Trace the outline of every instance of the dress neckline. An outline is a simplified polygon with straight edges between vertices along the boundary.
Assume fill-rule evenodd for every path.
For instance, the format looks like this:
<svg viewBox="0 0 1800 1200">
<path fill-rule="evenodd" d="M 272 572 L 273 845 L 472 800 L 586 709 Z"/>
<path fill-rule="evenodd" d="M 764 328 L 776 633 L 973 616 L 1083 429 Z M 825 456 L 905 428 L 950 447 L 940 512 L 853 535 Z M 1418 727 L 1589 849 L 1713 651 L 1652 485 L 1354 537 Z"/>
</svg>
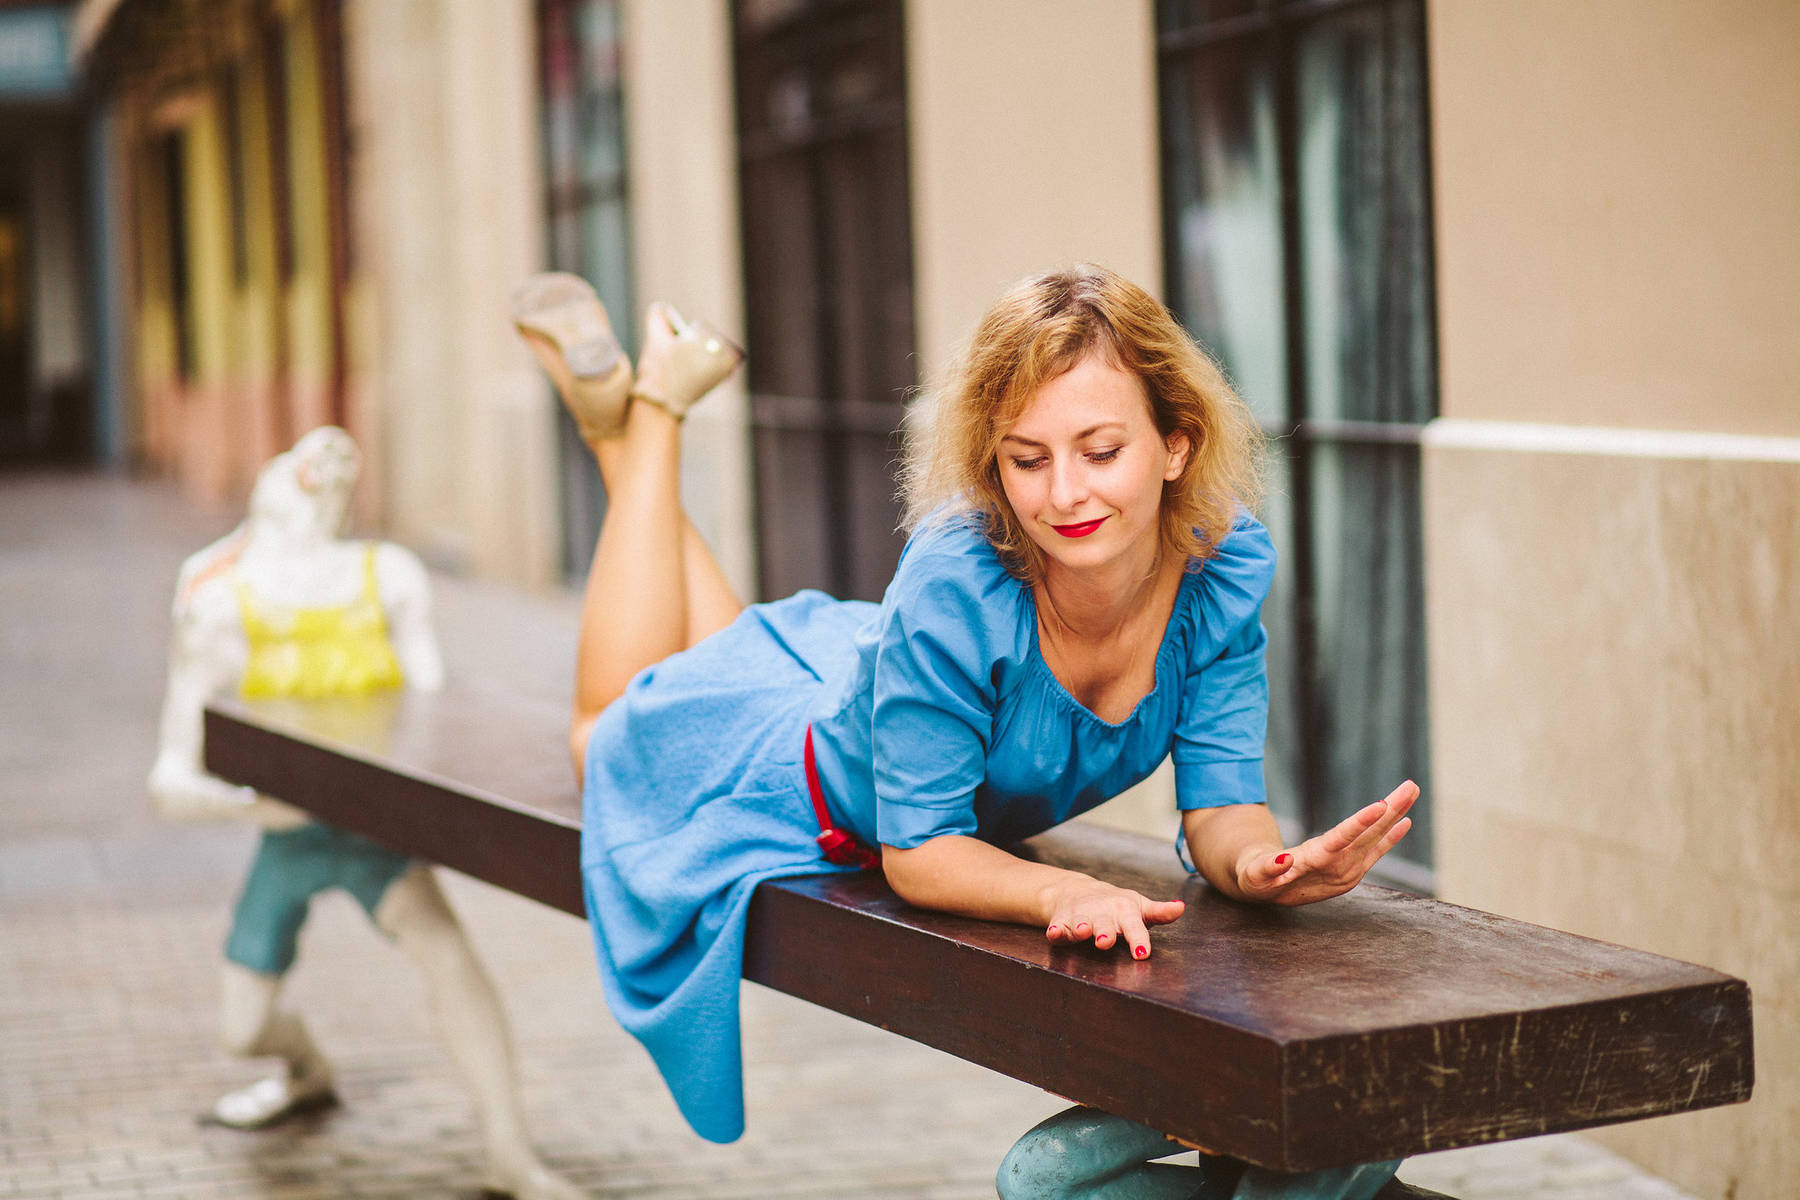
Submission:
<svg viewBox="0 0 1800 1200">
<path fill-rule="evenodd" d="M 1109 729 L 1122 729 L 1134 722 L 1148 701 L 1162 691 L 1164 684 L 1165 663 L 1184 601 L 1193 582 L 1205 568 L 1194 569 L 1191 561 L 1184 568 L 1157 650 L 1153 666 L 1153 685 L 1134 705 L 1129 713 L 1118 722 L 1109 721 L 1094 712 L 1071 693 L 1051 668 L 1042 653 L 1040 623 L 1035 593 L 1029 585 L 1021 585 L 1029 608 L 1030 656 L 1035 667 L 1043 674 L 1056 696 L 1077 713 L 1091 721 Z"/>
</svg>

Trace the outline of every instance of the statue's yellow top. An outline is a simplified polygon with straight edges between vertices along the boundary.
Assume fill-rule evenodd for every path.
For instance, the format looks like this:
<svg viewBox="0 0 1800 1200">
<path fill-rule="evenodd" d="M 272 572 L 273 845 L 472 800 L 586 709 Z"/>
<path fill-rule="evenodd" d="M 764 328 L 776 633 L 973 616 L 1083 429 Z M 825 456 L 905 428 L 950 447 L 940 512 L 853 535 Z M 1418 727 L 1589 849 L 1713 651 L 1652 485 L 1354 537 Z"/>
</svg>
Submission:
<svg viewBox="0 0 1800 1200">
<path fill-rule="evenodd" d="M 403 686 L 404 674 L 389 638 L 387 624 L 379 596 L 375 566 L 376 545 L 369 542 L 364 559 L 364 586 L 359 596 L 346 605 L 305 608 L 264 604 L 240 576 L 234 581 L 249 654 L 239 690 L 245 698 L 286 697 L 315 698 L 364 694 Z"/>
</svg>

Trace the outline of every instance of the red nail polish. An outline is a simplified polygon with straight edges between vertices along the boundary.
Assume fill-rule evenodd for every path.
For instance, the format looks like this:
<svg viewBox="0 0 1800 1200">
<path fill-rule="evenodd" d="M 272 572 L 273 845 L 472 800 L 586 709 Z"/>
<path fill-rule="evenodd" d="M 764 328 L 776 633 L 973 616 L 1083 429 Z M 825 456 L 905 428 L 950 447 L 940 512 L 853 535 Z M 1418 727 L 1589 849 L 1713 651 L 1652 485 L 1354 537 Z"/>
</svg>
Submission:
<svg viewBox="0 0 1800 1200">
<path fill-rule="evenodd" d="M 1149 952 L 1147 947 L 1138 947 L 1134 952 L 1136 958 L 1141 959 L 1146 958 Z"/>
<path fill-rule="evenodd" d="M 1053 936 L 1060 932 L 1060 927 L 1056 925 L 1052 925 L 1048 927 L 1047 933 Z"/>
<path fill-rule="evenodd" d="M 1084 933 L 1091 927 L 1087 922 L 1081 922 L 1075 928 L 1075 932 L 1079 934 Z"/>
<path fill-rule="evenodd" d="M 1278 856 L 1275 860 L 1276 866 L 1284 866 L 1291 860 L 1291 855 L 1287 854 L 1283 854 Z"/>
</svg>

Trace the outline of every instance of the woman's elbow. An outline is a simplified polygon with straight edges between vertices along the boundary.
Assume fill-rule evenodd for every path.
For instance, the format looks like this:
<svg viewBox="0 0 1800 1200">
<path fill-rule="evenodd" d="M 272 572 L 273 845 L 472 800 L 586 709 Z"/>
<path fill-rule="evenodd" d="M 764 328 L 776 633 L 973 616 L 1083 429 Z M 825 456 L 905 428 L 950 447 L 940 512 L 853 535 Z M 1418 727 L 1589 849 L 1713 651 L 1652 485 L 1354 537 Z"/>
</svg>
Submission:
<svg viewBox="0 0 1800 1200">
<path fill-rule="evenodd" d="M 884 844 L 880 847 L 882 869 L 888 885 L 901 899 L 916 906 L 925 906 L 925 901 L 921 886 L 918 858 L 919 848 L 904 849 Z"/>
</svg>

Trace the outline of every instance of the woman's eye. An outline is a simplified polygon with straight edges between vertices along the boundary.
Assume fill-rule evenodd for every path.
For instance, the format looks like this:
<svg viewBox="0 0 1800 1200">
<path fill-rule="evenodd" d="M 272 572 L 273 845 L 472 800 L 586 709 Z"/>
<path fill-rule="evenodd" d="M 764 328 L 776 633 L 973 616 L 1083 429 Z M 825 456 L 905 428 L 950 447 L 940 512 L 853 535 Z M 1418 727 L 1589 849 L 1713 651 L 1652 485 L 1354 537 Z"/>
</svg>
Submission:
<svg viewBox="0 0 1800 1200">
<path fill-rule="evenodd" d="M 1016 458 L 1012 460 L 1015 467 L 1020 470 L 1031 471 L 1037 470 L 1043 467 L 1048 460 L 1042 456 L 1031 458 Z"/>
<path fill-rule="evenodd" d="M 1123 447 L 1115 447 L 1107 450 L 1090 453 L 1088 457 L 1091 462 L 1100 463 L 1106 463 L 1111 462 L 1117 458 Z"/>
</svg>

